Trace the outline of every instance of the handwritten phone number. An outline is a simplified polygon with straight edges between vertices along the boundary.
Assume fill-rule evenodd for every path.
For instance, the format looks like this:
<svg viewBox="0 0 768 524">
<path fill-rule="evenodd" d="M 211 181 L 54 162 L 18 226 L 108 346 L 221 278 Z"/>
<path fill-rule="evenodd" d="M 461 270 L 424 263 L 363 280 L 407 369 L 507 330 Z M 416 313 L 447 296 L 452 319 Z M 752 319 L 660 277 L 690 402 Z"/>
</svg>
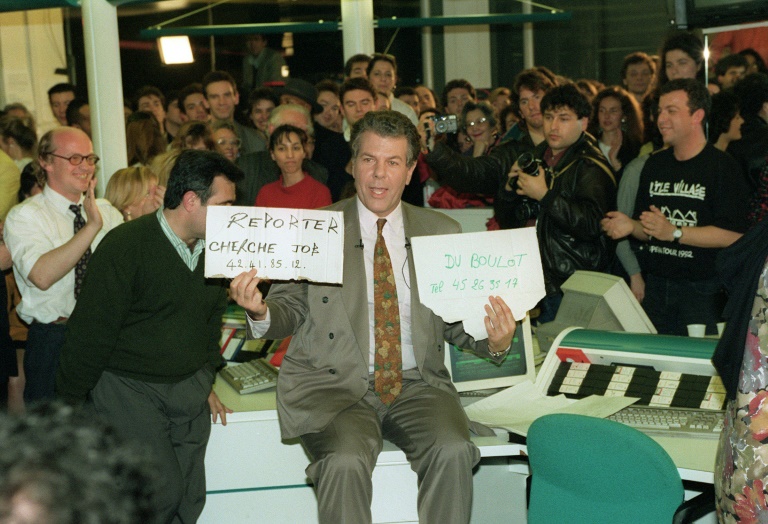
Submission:
<svg viewBox="0 0 768 524">
<path fill-rule="evenodd" d="M 468 290 L 477 291 L 491 291 L 511 289 L 515 289 L 518 283 L 518 278 L 502 279 L 473 279 L 466 278 L 462 279 L 455 279 L 447 285 L 445 281 L 441 281 L 430 284 L 430 289 L 432 294 L 438 294 L 447 291 L 464 291 Z"/>
<path fill-rule="evenodd" d="M 248 270 L 253 269 L 281 269 L 285 268 L 298 269 L 305 269 L 300 260 L 285 261 L 281 259 L 255 260 L 231 259 L 226 263 L 226 267 L 233 270 L 238 269 Z"/>
</svg>

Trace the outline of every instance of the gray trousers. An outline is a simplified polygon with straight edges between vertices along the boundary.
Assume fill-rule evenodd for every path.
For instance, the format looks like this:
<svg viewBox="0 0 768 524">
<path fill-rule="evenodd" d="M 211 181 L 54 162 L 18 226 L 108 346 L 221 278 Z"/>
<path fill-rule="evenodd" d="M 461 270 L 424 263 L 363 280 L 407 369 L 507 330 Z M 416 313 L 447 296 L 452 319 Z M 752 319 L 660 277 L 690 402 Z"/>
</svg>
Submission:
<svg viewBox="0 0 768 524">
<path fill-rule="evenodd" d="M 203 368 L 191 377 L 180 382 L 170 384 L 150 383 L 118 376 L 105 371 L 90 395 L 85 407 L 113 427 L 120 436 L 143 446 L 149 450 L 157 464 L 156 502 L 155 506 L 158 510 L 156 523 L 195 523 L 203 510 L 206 492 L 204 459 L 211 428 L 211 416 L 207 399 L 210 394 L 214 376 L 210 370 Z"/>
<path fill-rule="evenodd" d="M 418 478 L 418 511 L 420 523 L 469 523 L 472 500 L 472 469 L 480 460 L 480 452 L 470 440 L 468 421 L 457 398 L 424 382 L 416 369 L 403 372 L 403 391 L 389 408 L 378 400 L 374 392 L 372 381 L 364 399 L 337 415 L 323 432 L 303 435 L 300 439 L 314 460 L 305 471 L 316 487 L 320 522 L 331 524 L 371 522 L 372 473 L 385 438 L 403 450 Z"/>
</svg>

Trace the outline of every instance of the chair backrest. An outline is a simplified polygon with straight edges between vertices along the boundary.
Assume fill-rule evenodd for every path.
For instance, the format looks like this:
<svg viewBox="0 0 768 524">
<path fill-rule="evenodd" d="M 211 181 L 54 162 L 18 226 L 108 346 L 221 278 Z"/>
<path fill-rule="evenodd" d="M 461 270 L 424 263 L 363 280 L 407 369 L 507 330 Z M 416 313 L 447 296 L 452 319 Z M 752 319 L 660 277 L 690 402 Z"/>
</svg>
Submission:
<svg viewBox="0 0 768 524">
<path fill-rule="evenodd" d="M 645 434 L 622 424 L 608 420 L 578 415 L 553 414 L 540 417 L 530 426 L 527 438 L 527 445 L 532 476 L 528 520 L 530 524 L 575 523 L 611 523 L 652 524 L 671 523 L 676 510 L 683 501 L 684 493 L 681 479 L 673 461 L 661 446 Z"/>
</svg>

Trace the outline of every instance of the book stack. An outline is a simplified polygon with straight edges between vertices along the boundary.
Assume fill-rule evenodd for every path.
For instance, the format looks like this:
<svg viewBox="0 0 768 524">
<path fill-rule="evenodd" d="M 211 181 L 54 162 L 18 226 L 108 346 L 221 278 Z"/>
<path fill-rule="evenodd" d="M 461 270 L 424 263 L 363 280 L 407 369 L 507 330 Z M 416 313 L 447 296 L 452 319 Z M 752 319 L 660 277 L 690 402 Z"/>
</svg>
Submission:
<svg viewBox="0 0 768 524">
<path fill-rule="evenodd" d="M 251 360 L 265 357 L 273 345 L 277 346 L 272 340 L 260 339 L 247 339 L 247 333 L 245 311 L 239 306 L 235 304 L 230 304 L 222 317 L 221 353 L 225 360 L 237 362 L 246 362 Z"/>
</svg>

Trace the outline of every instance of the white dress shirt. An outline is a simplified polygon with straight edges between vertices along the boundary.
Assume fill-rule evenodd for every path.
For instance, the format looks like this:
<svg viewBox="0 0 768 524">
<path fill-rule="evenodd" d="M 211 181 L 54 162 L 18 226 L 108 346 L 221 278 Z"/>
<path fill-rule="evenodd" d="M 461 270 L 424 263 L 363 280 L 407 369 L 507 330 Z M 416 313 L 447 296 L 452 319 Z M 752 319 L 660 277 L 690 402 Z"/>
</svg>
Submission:
<svg viewBox="0 0 768 524">
<path fill-rule="evenodd" d="M 408 264 L 408 250 L 406 246 L 407 240 L 405 236 L 401 203 L 388 215 L 382 232 L 392 264 L 396 284 L 400 315 L 400 323 L 402 358 L 402 369 L 411 369 L 417 367 L 412 343 L 411 330 L 411 307 L 410 274 Z M 379 217 L 364 206 L 358 198 L 357 204 L 364 255 L 364 265 L 366 274 L 368 305 L 369 329 L 369 371 L 373 374 L 375 353 L 374 334 L 374 290 L 373 277 L 374 251 L 377 235 L 377 222 Z"/>
<path fill-rule="evenodd" d="M 406 246 L 408 241 L 405 236 L 401 204 L 386 217 L 387 221 L 382 232 L 392 264 L 396 284 L 399 307 L 403 370 L 417 367 L 411 336 L 411 289 L 410 274 L 408 262 L 409 250 Z M 377 221 L 379 217 L 366 208 L 358 198 L 357 205 L 364 256 L 364 265 L 366 274 L 368 305 L 369 331 L 369 372 L 373 373 L 375 350 L 374 337 L 373 266 L 374 250 L 377 234 Z M 271 321 L 271 317 L 268 309 L 265 320 L 256 321 L 247 316 L 252 335 L 258 338 L 268 331 Z"/>
<path fill-rule="evenodd" d="M 74 214 L 69 208 L 72 202 L 46 185 L 41 193 L 30 198 L 12 208 L 7 217 L 4 228 L 4 239 L 12 257 L 14 274 L 22 299 L 17 309 L 19 316 L 27 323 L 34 321 L 49 323 L 71 315 L 75 305 L 74 289 L 75 283 L 75 267 L 45 291 L 36 287 L 28 278 L 30 272 L 40 257 L 50 251 L 63 245 L 74 236 Z M 92 252 L 106 234 L 110 230 L 123 222 L 122 214 L 105 199 L 96 199 L 104 225 L 91 244 Z M 87 221 L 87 214 L 81 210 L 82 217 Z"/>
</svg>

